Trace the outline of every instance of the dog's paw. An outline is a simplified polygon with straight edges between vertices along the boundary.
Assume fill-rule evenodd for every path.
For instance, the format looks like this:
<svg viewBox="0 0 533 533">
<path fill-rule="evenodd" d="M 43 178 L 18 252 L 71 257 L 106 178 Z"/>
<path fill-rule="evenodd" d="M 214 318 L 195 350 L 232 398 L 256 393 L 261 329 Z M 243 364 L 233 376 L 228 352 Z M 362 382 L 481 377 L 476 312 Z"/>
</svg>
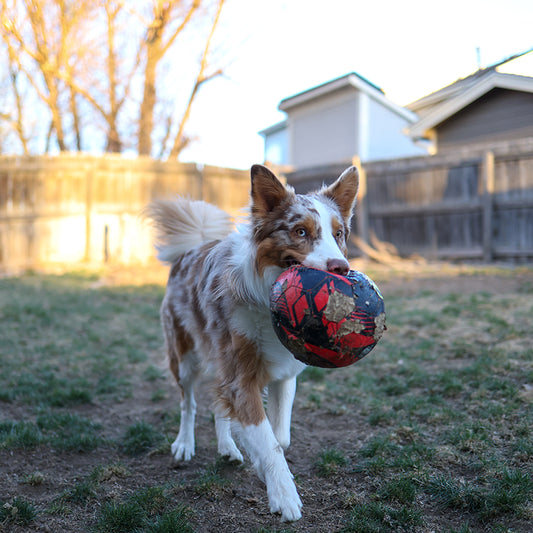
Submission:
<svg viewBox="0 0 533 533">
<path fill-rule="evenodd" d="M 302 503 L 297 493 L 294 498 L 287 498 L 280 502 L 271 502 L 270 507 L 271 512 L 276 513 L 281 513 L 281 520 L 284 522 L 289 522 L 296 521 L 300 519 L 302 515 L 301 513 Z"/>
<path fill-rule="evenodd" d="M 276 513 L 281 513 L 281 520 L 284 522 L 298 521 L 301 517 L 301 512 L 302 504 L 293 481 L 290 479 L 283 482 L 279 481 L 273 486 L 267 484 L 267 488 L 270 507 L 271 512 Z"/>
<path fill-rule="evenodd" d="M 290 444 L 290 433 L 283 432 L 278 435 L 276 435 L 277 440 L 279 444 L 284 451 L 287 450 Z"/>
<path fill-rule="evenodd" d="M 194 441 L 183 439 L 178 436 L 171 446 L 171 451 L 174 462 L 190 461 L 194 454 Z"/>
<path fill-rule="evenodd" d="M 218 453 L 223 457 L 230 463 L 237 463 L 239 464 L 244 462 L 244 459 L 241 453 L 233 441 L 229 441 L 227 442 L 219 443 L 218 448 Z"/>
</svg>

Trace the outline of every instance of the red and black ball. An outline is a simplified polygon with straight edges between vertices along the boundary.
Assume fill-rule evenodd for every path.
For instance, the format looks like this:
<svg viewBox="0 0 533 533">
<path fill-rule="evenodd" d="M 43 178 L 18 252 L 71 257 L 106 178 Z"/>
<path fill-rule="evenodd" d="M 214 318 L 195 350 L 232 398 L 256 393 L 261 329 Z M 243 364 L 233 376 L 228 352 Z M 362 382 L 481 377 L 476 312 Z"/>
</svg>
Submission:
<svg viewBox="0 0 533 533">
<path fill-rule="evenodd" d="M 273 327 L 283 345 L 299 360 L 308 365 L 333 368 L 351 365 L 369 353 L 380 339 L 385 329 L 385 311 L 383 297 L 374 282 L 366 275 L 358 271 L 351 271 L 345 276 L 299 265 L 289 268 L 280 275 L 272 286 L 270 296 L 270 308 Z"/>
</svg>

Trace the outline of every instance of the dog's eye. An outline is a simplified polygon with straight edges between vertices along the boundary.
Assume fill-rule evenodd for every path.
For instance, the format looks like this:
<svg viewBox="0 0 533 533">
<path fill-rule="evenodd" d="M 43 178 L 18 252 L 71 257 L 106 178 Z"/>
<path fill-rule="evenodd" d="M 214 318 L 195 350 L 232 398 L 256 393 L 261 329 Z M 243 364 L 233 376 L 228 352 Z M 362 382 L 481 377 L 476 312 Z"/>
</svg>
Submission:
<svg viewBox="0 0 533 533">
<path fill-rule="evenodd" d="M 337 239 L 341 239 L 343 236 L 343 230 L 339 229 L 336 233 L 335 236 Z"/>
<path fill-rule="evenodd" d="M 307 233 L 305 229 L 303 228 L 297 228 L 296 230 L 296 234 L 300 237 L 306 237 Z"/>
</svg>

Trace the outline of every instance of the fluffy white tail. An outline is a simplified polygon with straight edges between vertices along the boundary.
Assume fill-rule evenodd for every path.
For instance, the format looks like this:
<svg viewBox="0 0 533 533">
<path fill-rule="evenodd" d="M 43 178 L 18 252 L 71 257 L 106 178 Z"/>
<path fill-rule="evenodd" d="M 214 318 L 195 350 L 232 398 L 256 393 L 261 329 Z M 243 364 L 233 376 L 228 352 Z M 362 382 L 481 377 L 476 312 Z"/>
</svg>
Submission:
<svg viewBox="0 0 533 533">
<path fill-rule="evenodd" d="M 209 242 L 225 238 L 233 229 L 232 219 L 229 214 L 213 205 L 202 201 L 194 201 L 182 198 L 177 198 L 173 200 L 157 200 L 148 205 L 145 210 L 145 215 L 152 220 L 156 231 L 156 242 L 157 256 L 160 261 L 172 264 L 183 254 L 196 247 Z"/>
</svg>

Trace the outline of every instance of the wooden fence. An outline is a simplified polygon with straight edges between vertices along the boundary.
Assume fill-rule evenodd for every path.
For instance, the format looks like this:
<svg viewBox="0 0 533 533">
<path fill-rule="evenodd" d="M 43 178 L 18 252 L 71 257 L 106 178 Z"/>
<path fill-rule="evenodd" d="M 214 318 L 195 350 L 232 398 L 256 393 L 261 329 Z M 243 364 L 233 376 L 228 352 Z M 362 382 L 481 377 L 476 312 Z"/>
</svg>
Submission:
<svg viewBox="0 0 533 533">
<path fill-rule="evenodd" d="M 191 164 L 160 162 L 145 158 L 129 159 L 118 156 L 100 157 L 74 154 L 51 157 L 0 157 L 0 273 L 58 265 L 145 264 L 154 258 L 151 229 L 140 216 L 141 209 L 154 198 L 180 194 L 214 203 L 236 215 L 249 201 L 249 172 Z M 392 243 L 402 255 L 419 254 L 429 258 L 530 261 L 533 257 L 533 146 L 526 149 L 454 154 L 367 163 L 362 170 L 359 199 L 353 229 L 367 242 L 372 232 L 380 240 Z M 299 192 L 306 192 L 336 178 L 350 163 L 286 173 L 287 180 Z"/>
<path fill-rule="evenodd" d="M 249 173 L 245 171 L 173 162 L 159 162 L 147 158 L 129 159 L 118 156 L 93 156 L 72 154 L 53 157 L 20 157 L 6 156 L 0 157 L 0 271 L 7 272 L 50 266 L 56 264 L 64 265 L 113 263 L 120 264 L 148 263 L 154 256 L 151 230 L 140 214 L 142 208 L 154 198 L 181 195 L 214 203 L 234 214 L 249 202 Z"/>
<path fill-rule="evenodd" d="M 526 261 L 533 259 L 533 150 L 498 150 L 473 153 L 450 154 L 367 163 L 362 170 L 359 199 L 353 229 L 367 242 L 372 231 L 379 240 L 393 244 L 401 255 L 419 254 L 431 259 L 442 258 L 446 259 L 501 260 Z M 288 181 L 301 193 L 336 178 L 349 163 L 316 169 L 311 169 L 287 174 Z"/>
</svg>

